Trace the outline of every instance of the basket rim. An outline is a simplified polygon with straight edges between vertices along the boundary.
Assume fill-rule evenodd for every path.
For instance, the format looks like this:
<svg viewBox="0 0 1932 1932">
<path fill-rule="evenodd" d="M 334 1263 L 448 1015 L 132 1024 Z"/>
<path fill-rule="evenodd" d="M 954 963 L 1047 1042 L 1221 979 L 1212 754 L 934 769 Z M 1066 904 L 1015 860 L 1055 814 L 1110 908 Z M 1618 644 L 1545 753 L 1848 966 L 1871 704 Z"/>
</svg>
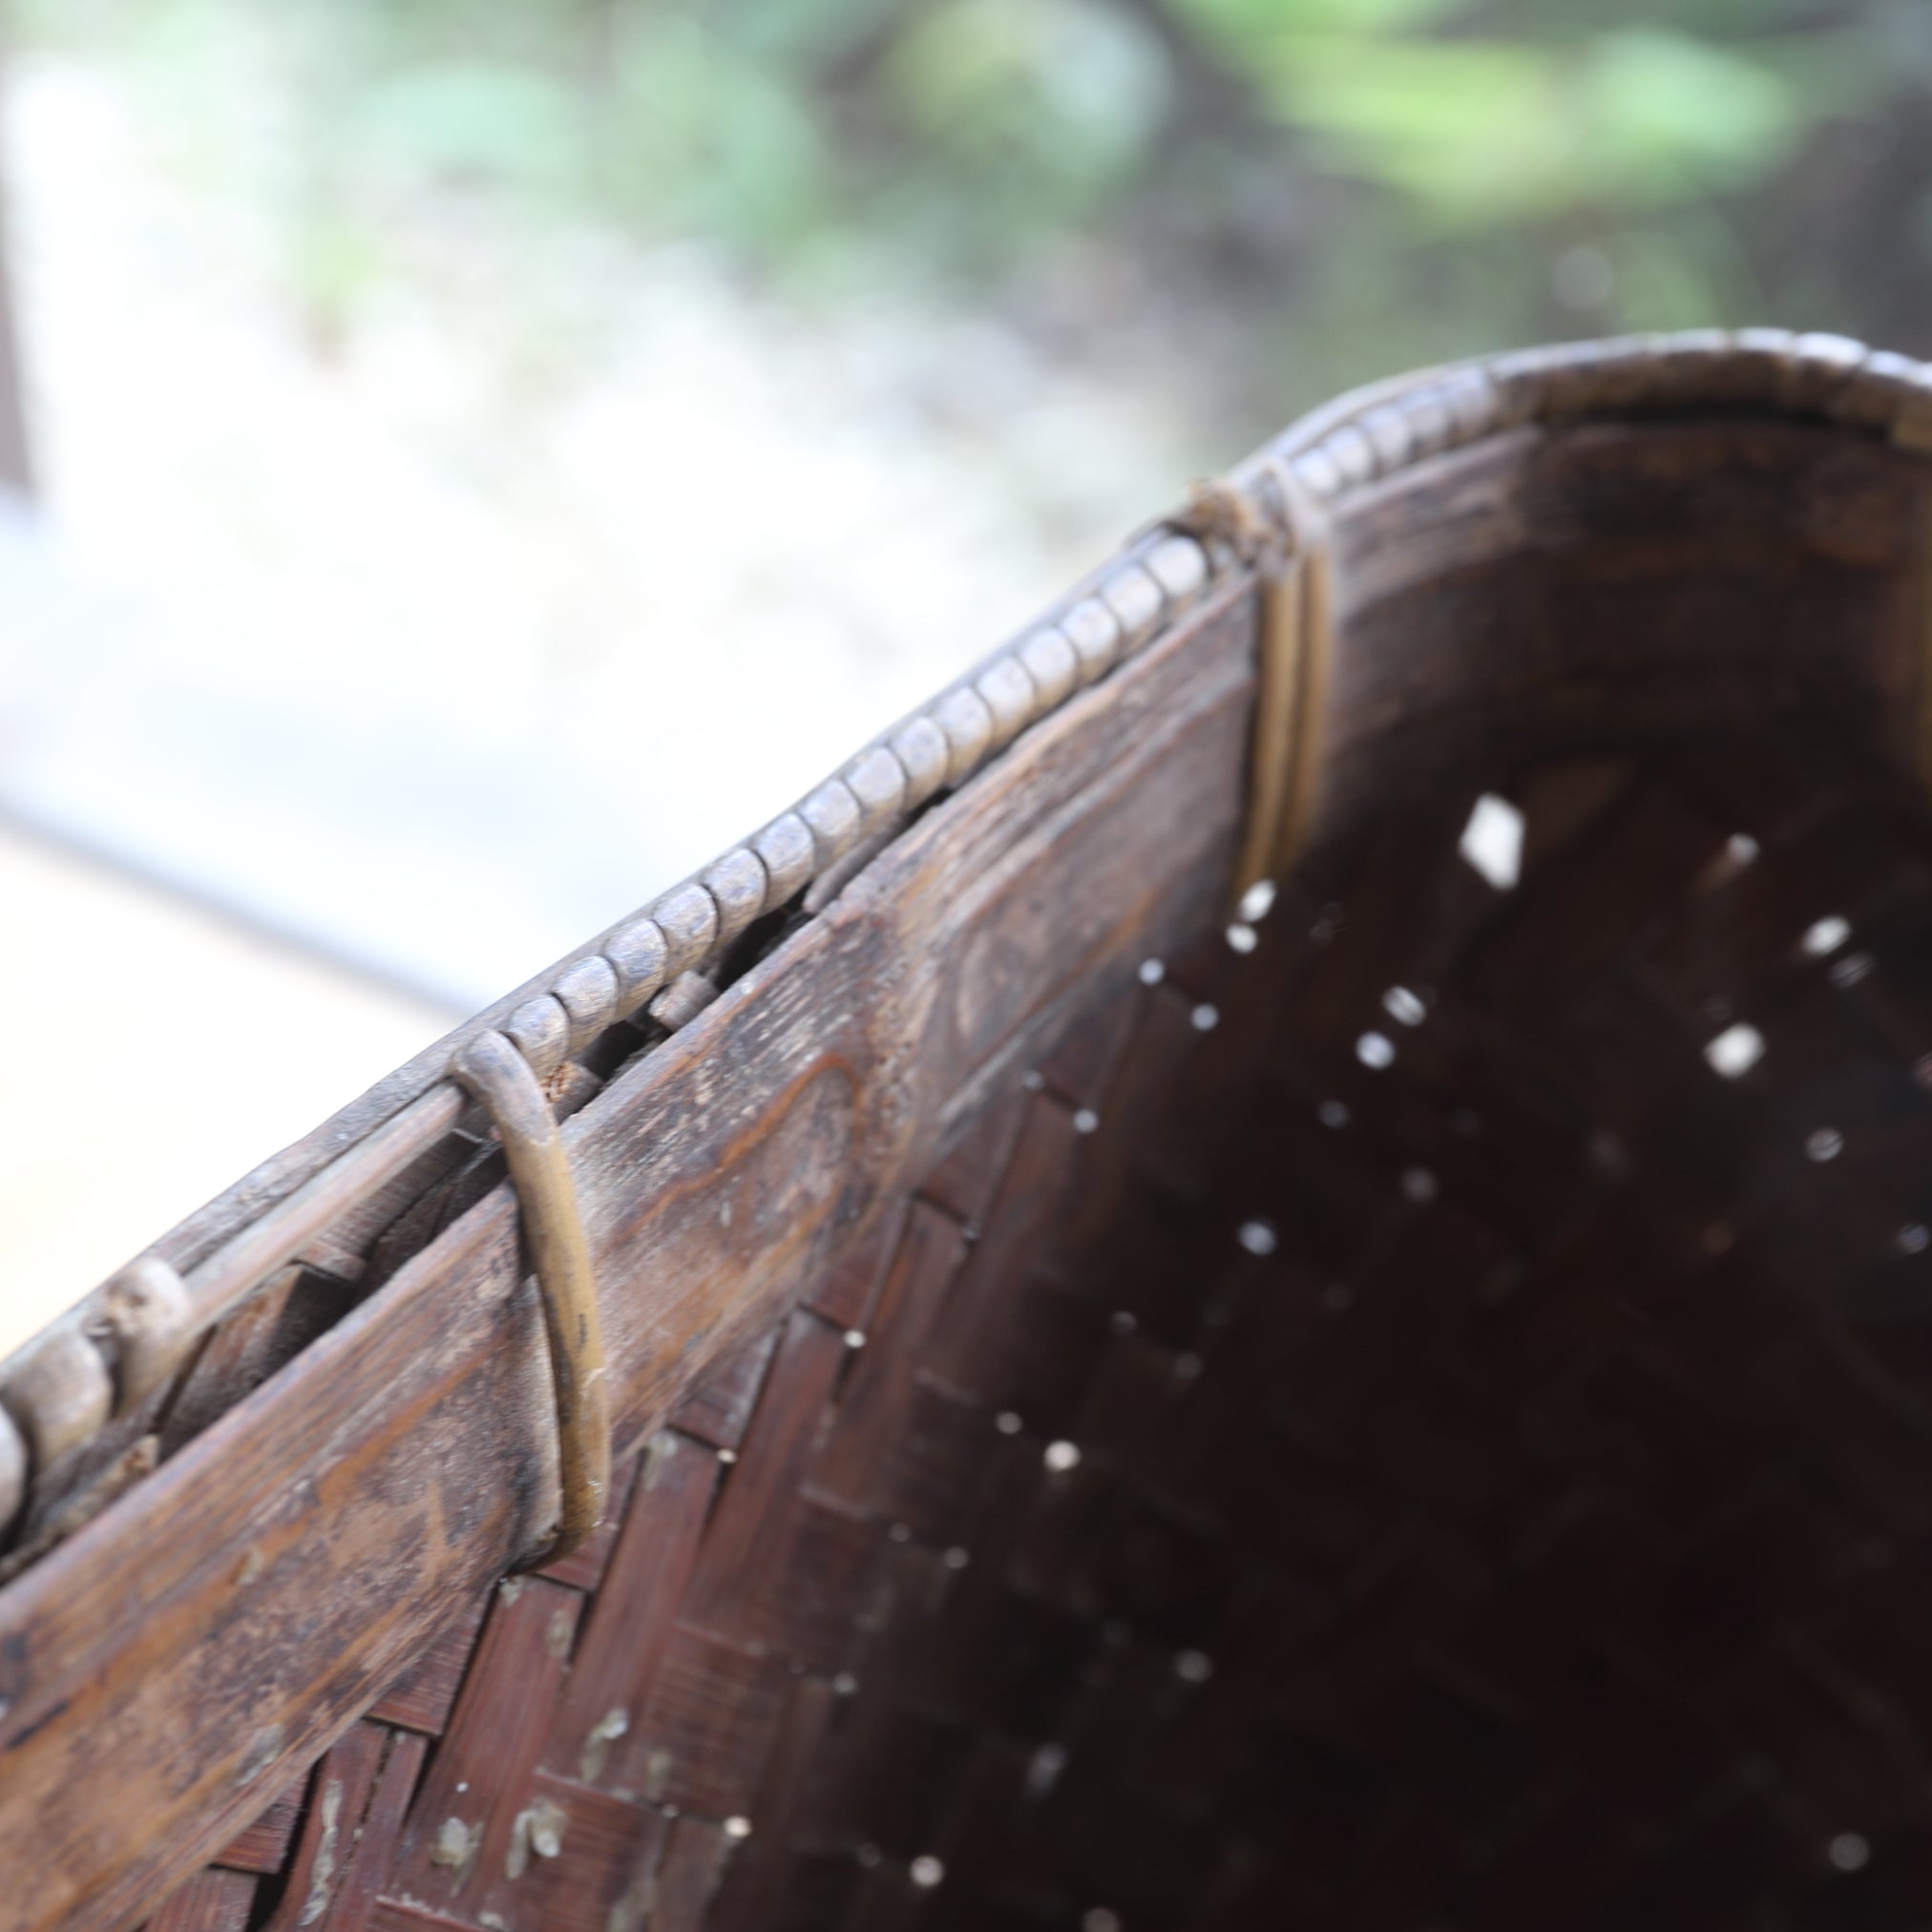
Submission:
<svg viewBox="0 0 1932 1932">
<path fill-rule="evenodd" d="M 1036 620 L 850 758 L 790 809 L 451 1032 L 149 1245 L 131 1262 L 0 1360 L 0 1430 L 25 1405 L 28 1377 L 45 1350 L 84 1350 L 98 1362 L 101 1387 L 114 1382 L 112 1298 L 117 1284 L 152 1262 L 190 1274 L 446 1083 L 464 1048 L 490 1029 L 506 1030 L 542 1077 L 606 1026 L 633 1015 L 684 974 L 712 966 L 751 923 L 813 892 L 834 892 L 911 825 L 924 808 L 958 788 L 1014 743 L 1252 570 L 1251 558 L 1178 510 L 1146 525 Z M 1361 385 L 1303 415 L 1231 471 L 1226 481 L 1262 529 L 1293 545 L 1292 513 L 1282 478 L 1324 510 L 1428 459 L 1525 427 L 1708 411 L 1819 422 L 1932 455 L 1932 367 L 1838 335 L 1756 327 L 1627 335 L 1476 356 Z M 177 1015 L 199 1029 L 220 1029 L 220 1013 Z"/>
</svg>

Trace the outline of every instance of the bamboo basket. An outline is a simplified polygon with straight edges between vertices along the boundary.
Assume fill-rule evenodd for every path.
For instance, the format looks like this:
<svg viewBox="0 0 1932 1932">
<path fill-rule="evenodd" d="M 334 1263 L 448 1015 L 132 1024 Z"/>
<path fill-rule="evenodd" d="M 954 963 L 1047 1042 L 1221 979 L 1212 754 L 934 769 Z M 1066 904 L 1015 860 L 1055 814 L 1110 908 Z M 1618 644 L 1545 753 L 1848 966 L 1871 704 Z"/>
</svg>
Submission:
<svg viewBox="0 0 1932 1932">
<path fill-rule="evenodd" d="M 1560 347 L 1429 372 L 1340 400 L 1138 539 L 1062 606 L 743 846 L 462 1029 L 210 1205 L 0 1369 L 0 1927 L 205 1932 L 1247 1932 L 1247 1928 L 1894 1928 L 1932 1920 L 1932 822 L 1931 370 L 1839 339 L 1749 330 Z M 171 1017 L 219 1041 L 218 1011 Z"/>
</svg>

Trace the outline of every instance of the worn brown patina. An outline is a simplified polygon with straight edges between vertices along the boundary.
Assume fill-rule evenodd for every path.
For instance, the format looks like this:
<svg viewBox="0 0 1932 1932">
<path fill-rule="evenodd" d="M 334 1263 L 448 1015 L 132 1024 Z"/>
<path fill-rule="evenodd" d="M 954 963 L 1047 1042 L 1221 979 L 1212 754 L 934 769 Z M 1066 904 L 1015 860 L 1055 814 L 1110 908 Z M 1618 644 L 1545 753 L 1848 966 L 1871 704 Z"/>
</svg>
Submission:
<svg viewBox="0 0 1932 1932">
<path fill-rule="evenodd" d="M 1888 1925 L 1921 1903 L 1932 1704 L 1913 1645 L 1932 1604 L 1932 1358 L 1924 1355 L 1932 837 L 1925 808 L 1932 388 L 1915 364 L 1768 331 L 1543 352 L 1390 385 L 1311 418 L 1229 482 L 1246 514 L 1151 540 L 757 839 L 448 1041 L 156 1247 L 143 1322 L 104 1299 L 0 1374 L 0 1396 L 35 1448 L 12 1538 L 32 1558 L 0 1596 L 0 1927 L 596 1928 L 1746 1924 L 1853 1910 Z M 557 1391 L 516 1204 L 486 1121 L 444 1084 L 466 1040 L 513 1041 L 557 1111 L 603 1327 L 615 1461 L 603 1525 L 531 1576 L 559 1516 Z M 1458 851 L 1479 793 L 1506 798 L 1522 830 L 1514 876 L 1484 878 Z M 1293 850 L 1272 911 L 1224 932 L 1244 852 Z M 158 1372 L 170 1278 L 204 1340 Z M 1726 1076 L 1704 1048 L 1743 1026 L 1761 1056 Z"/>
</svg>

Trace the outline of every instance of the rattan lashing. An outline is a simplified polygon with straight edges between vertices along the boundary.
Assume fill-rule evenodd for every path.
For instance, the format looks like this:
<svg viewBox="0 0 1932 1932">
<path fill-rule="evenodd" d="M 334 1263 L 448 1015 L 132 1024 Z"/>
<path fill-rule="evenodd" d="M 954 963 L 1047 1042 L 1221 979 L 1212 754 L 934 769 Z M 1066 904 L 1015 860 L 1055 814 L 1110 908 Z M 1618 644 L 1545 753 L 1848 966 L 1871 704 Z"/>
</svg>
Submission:
<svg viewBox="0 0 1932 1932">
<path fill-rule="evenodd" d="M 50 1549 L 1 1598 L 1 1822 L 47 1808 L 50 1856 L 0 1908 L 0 1925 L 552 1927 L 1911 1924 L 1931 1900 L 1920 1578 L 1932 1514 L 1932 1372 L 1919 1336 L 1932 868 L 1921 798 L 1926 379 L 1916 364 L 1766 331 L 1536 352 L 1384 387 L 1289 431 L 1187 535 L 1155 535 L 1080 599 L 872 751 L 776 828 L 477 1024 L 515 1040 L 565 1116 L 600 1252 L 650 1204 L 614 1102 L 653 1053 L 692 1108 L 746 1072 L 811 970 L 807 880 L 832 873 L 815 918 L 852 932 L 898 896 L 951 892 L 978 907 L 902 1061 L 945 1090 L 878 1089 L 883 1180 L 846 1167 L 810 1264 L 682 1346 L 706 1373 L 620 1403 L 615 1510 L 589 1543 L 534 1575 L 452 1593 L 393 1682 L 305 1691 L 179 1638 L 235 1732 L 234 1763 L 174 1774 L 177 1840 L 261 1813 L 183 1892 L 154 1797 L 77 1828 L 107 1772 L 46 1743 L 86 1720 L 37 1636 L 51 1573 L 79 1583 L 183 1487 L 169 1466 L 233 1472 L 236 1508 L 284 1525 L 246 1538 L 228 1656 L 246 1648 L 249 1590 L 308 1562 L 346 1637 L 385 1615 L 349 1544 L 389 1488 L 338 1503 L 326 1459 L 280 1516 L 228 1444 L 324 1371 L 337 1301 L 359 1337 L 488 1221 L 497 1176 L 479 1124 L 437 1099 L 456 1039 L 157 1251 L 186 1283 L 407 1108 L 443 1107 L 368 1207 L 344 1198 L 160 1390 L 122 1389 L 102 1303 L 10 1366 L 3 1390 L 41 1457 L 15 1537 Z M 1293 493 L 1333 527 L 1334 685 L 1292 675 L 1289 746 L 1328 726 L 1314 818 L 1219 758 L 1222 710 L 1161 736 L 1189 690 L 1222 677 L 1251 714 L 1254 645 L 1283 633 L 1253 583 L 1317 551 Z M 470 1545 L 529 1555 L 556 1495 L 540 1428 L 517 1406 L 500 1435 L 529 1494 L 427 1521 L 450 1574 Z M 1022 858 L 1073 895 L 1102 862 L 1082 824 L 1145 841 L 1146 911 L 1116 852 L 1109 912 L 998 895 Z M 1515 876 L 1500 887 L 1458 853 L 1482 790 L 1504 794 L 1522 826 Z M 1301 844 L 1266 916 L 1223 931 L 1240 854 Z M 1198 817 L 1116 808 L 1106 762 L 1134 759 L 1140 797 L 1184 769 Z M 1705 1049 L 1742 1026 L 1763 1056 L 1727 1078 Z M 605 1318 L 675 1288 L 614 1274 Z M 922 962 L 888 960 L 874 1000 L 890 1007 Z M 1472 689 L 1428 624 L 1489 667 Z M 98 1487 L 143 1442 L 162 1469 Z"/>
</svg>

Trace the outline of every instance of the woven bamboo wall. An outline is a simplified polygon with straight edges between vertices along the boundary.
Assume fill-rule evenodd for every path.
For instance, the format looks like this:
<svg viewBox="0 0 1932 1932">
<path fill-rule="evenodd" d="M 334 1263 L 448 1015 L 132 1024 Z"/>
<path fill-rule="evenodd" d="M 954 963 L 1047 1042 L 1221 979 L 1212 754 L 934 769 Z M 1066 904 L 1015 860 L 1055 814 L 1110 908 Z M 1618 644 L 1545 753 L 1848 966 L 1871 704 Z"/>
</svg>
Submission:
<svg viewBox="0 0 1932 1932">
<path fill-rule="evenodd" d="M 989 1101 L 973 1134 L 810 1303 L 684 1404 L 626 1476 L 624 1507 L 594 1544 L 551 1571 L 495 1588 L 248 1836 L 150 1922 L 160 1928 L 1134 1928 L 1905 1925 L 1932 1891 L 1932 1681 L 1919 1635 L 1932 1612 L 1932 1354 L 1926 1348 L 1932 843 L 1916 807 L 1875 791 L 1839 751 L 1737 744 L 1533 769 L 1508 786 L 1526 824 L 1522 881 L 1500 892 L 1458 855 L 1471 798 L 1446 795 L 1387 829 L 1333 902 L 1284 899 L 1244 953 L 1214 936 L 1076 1025 L 1056 1053 Z M 1702 1049 L 1739 1023 L 1761 1032 L 1762 1060 L 1727 1080 Z"/>
</svg>

